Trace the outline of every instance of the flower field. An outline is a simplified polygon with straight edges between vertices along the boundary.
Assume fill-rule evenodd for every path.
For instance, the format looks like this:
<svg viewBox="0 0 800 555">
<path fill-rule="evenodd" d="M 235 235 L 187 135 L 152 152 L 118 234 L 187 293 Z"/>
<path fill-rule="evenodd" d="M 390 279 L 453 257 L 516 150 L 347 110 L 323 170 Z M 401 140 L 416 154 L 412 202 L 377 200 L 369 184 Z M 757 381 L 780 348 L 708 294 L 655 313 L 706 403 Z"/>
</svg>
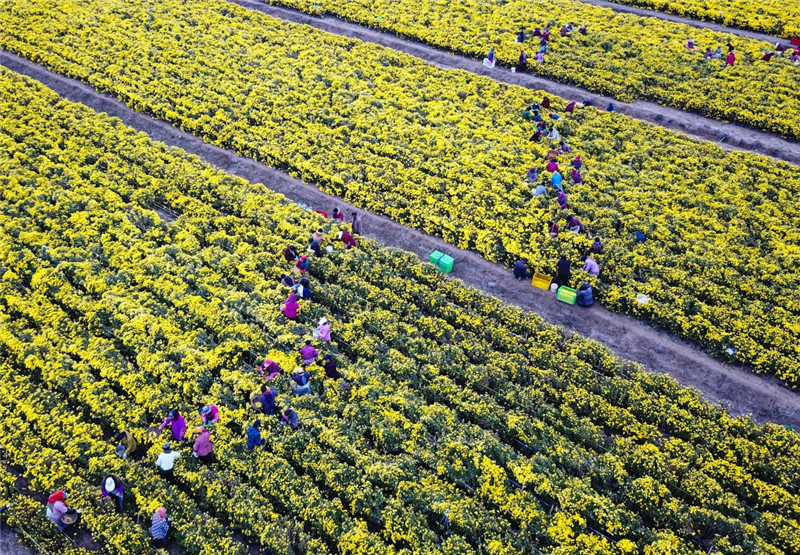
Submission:
<svg viewBox="0 0 800 555">
<path fill-rule="evenodd" d="M 660 11 L 698 20 L 712 22 L 728 26 L 770 34 L 788 39 L 800 35 L 800 4 L 781 0 L 613 0 L 619 3 Z"/>
<path fill-rule="evenodd" d="M 277 553 L 707 553 L 788 553 L 800 550 L 800 439 L 781 427 L 728 416 L 667 377 L 645 374 L 637 365 L 617 359 L 595 342 L 573 336 L 442 275 L 413 256 L 361 239 L 357 248 L 314 259 L 310 271 L 316 303 L 302 305 L 300 321 L 287 322 L 277 307 L 287 294 L 278 277 L 289 269 L 280 252 L 287 243 L 301 244 L 320 221 L 314 214 L 123 126 L 119 121 L 64 100 L 33 81 L 2 69 L 2 121 L 2 172 L 0 236 L 0 386 L 5 417 L 0 420 L 0 502 L 13 501 L 8 523 L 25 531 L 45 552 L 55 552 L 62 540 L 33 496 L 67 487 L 71 505 L 83 509 L 82 525 L 112 553 L 142 552 L 146 539 L 136 517 L 164 504 L 173 518 L 173 538 L 181 553 L 245 553 L 254 546 Z M 322 315 L 332 322 L 334 341 L 319 348 L 334 355 L 347 382 L 337 384 L 312 365 L 314 395 L 291 400 L 303 424 L 296 433 L 265 417 L 266 448 L 248 453 L 242 428 L 256 417 L 247 401 L 263 380 L 254 367 L 267 354 L 288 370 L 299 363 L 298 349 Z M 211 430 L 217 461 L 206 467 L 189 457 L 178 459 L 175 485 L 161 480 L 152 464 L 162 440 L 143 434 L 171 408 L 179 408 L 192 427 L 200 422 L 195 409 L 208 402 L 220 406 L 221 420 Z M 119 515 L 100 501 L 98 481 L 109 471 L 126 481 L 126 511 Z M 108 438 L 118 428 L 130 429 L 147 451 L 145 458 L 118 459 Z M 287 376 L 275 380 L 281 407 L 289 403 Z M 164 222 L 151 207 L 164 204 L 180 217 Z M 16 471 L 29 480 L 30 495 L 15 492 Z M 323 228 L 330 236 L 338 227 L 326 221 Z"/>
<path fill-rule="evenodd" d="M 526 255 L 535 269 L 549 273 L 562 251 L 575 261 L 591 242 L 591 236 L 564 234 L 555 242 L 544 232 L 548 219 L 562 224 L 571 212 L 606 243 L 598 292 L 606 307 L 640 317 L 702 344 L 718 356 L 750 364 L 757 372 L 774 374 L 793 387 L 800 385 L 800 306 L 789 291 L 799 280 L 800 236 L 794 222 L 800 221 L 800 174 L 794 166 L 743 153 L 731 152 L 622 116 L 585 109 L 566 116 L 555 126 L 585 163 L 583 184 L 567 186 L 570 207 L 562 211 L 553 196 L 535 197 L 522 177 L 529 166 L 539 165 L 548 145 L 527 141 L 533 127 L 519 118 L 523 108 L 543 95 L 464 72 L 437 70 L 406 55 L 289 24 L 220 2 L 186 3 L 169 0 L 161 2 L 58 2 L 40 10 L 41 2 L 3 4 L 3 46 L 121 98 L 135 109 L 160 117 L 211 142 L 273 165 L 344 199 L 507 264 Z M 635 229 L 650 237 L 645 244 L 633 243 Z M 599 280 L 577 271 L 573 283 Z M 552 98 L 555 111 L 563 111 L 564 100 Z M 650 297 L 646 305 L 634 301 L 640 293 Z"/>
<path fill-rule="evenodd" d="M 312 13 L 328 13 L 369 26 L 481 59 L 494 47 L 497 59 L 504 65 L 516 65 L 523 46 L 529 56 L 528 71 L 627 101 L 646 99 L 725 121 L 736 121 L 796 140 L 800 138 L 800 110 L 794 100 L 800 80 L 800 68 L 785 58 L 765 62 L 760 59 L 766 49 L 775 49 L 773 44 L 657 19 L 621 13 L 572 0 L 271 0 L 276 3 Z M 539 39 L 529 39 L 524 45 L 514 42 L 521 28 L 530 36 L 535 27 L 549 27 L 552 32 L 543 66 L 534 62 L 534 55 L 539 49 Z M 736 46 L 737 61 L 733 67 L 725 67 L 726 45 L 730 42 Z M 719 45 L 724 51 L 721 59 L 704 61 L 703 52 Z M 561 24 L 576 23 L 575 31 L 564 39 L 558 34 Z M 576 29 L 581 23 L 588 26 L 588 36 L 581 36 Z M 685 46 L 691 37 L 698 49 L 691 53 Z"/>
</svg>

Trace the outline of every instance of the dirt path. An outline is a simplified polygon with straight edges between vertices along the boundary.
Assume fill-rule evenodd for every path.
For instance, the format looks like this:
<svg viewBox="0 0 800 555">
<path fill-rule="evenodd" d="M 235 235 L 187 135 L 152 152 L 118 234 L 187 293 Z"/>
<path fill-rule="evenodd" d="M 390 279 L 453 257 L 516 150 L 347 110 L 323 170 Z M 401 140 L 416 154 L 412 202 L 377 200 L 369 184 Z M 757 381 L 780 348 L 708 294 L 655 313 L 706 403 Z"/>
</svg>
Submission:
<svg viewBox="0 0 800 555">
<path fill-rule="evenodd" d="M 535 75 L 512 73 L 506 68 L 498 67 L 491 69 L 484 66 L 481 61 L 450 53 L 422 43 L 402 38 L 330 16 L 321 17 L 313 16 L 294 10 L 265 4 L 258 0 L 229 0 L 240 6 L 291 22 L 305 24 L 324 31 L 377 44 L 410 54 L 444 69 L 460 69 L 492 78 L 500 82 L 541 90 L 564 98 L 578 101 L 589 98 L 599 107 L 605 107 L 612 101 L 620 113 L 680 132 L 701 140 L 711 141 L 726 149 L 748 151 L 795 164 L 800 166 L 800 147 L 796 144 L 772 134 L 735 124 L 726 123 L 652 102 L 640 101 L 625 103 L 608 96 L 599 95 L 578 87 L 557 82 Z"/>
<path fill-rule="evenodd" d="M 777 42 L 782 42 L 788 44 L 789 40 L 754 31 L 725 26 L 711 22 L 702 21 L 683 17 L 663 12 L 627 5 L 605 0 L 577 0 L 583 3 L 609 8 L 615 12 L 628 13 L 648 17 L 652 17 L 668 21 L 687 25 L 703 29 L 708 29 L 717 32 L 732 34 L 751 39 L 769 42 L 773 44 Z"/>
<path fill-rule="evenodd" d="M 477 253 L 458 249 L 438 238 L 403 226 L 387 218 L 357 209 L 362 214 L 367 234 L 390 246 L 412 251 L 426 261 L 430 251 L 438 250 L 451 254 L 456 260 L 453 276 L 506 302 L 536 312 L 550 322 L 599 341 L 622 357 L 642 363 L 648 371 L 669 374 L 684 385 L 696 387 L 712 401 L 722 404 L 734 415 L 750 413 L 760 422 L 770 421 L 800 427 L 800 395 L 784 387 L 773 377 L 755 375 L 745 367 L 728 365 L 715 360 L 695 346 L 632 318 L 608 311 L 597 304 L 589 310 L 581 310 L 556 301 L 553 295 L 514 280 L 509 270 L 488 261 Z M 98 92 L 82 82 L 56 74 L 28 60 L 3 52 L 0 56 L 0 63 L 10 69 L 37 79 L 66 98 L 119 118 L 130 127 L 148 133 L 152 138 L 183 149 L 222 169 L 255 183 L 261 183 L 293 200 L 326 210 L 336 207 L 351 211 L 357 208 L 268 166 L 211 145 L 164 122 L 134 111 L 121 102 Z"/>
</svg>

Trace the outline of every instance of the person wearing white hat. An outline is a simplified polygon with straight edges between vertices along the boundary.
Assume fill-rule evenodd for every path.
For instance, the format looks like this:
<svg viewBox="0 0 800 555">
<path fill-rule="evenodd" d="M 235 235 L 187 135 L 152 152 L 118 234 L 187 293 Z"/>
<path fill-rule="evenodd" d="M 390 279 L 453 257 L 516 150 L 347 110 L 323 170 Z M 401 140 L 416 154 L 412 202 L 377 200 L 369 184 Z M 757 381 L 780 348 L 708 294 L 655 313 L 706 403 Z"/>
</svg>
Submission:
<svg viewBox="0 0 800 555">
<path fill-rule="evenodd" d="M 318 338 L 322 341 L 329 342 L 331 341 L 331 328 L 329 323 L 327 319 L 323 317 L 319 322 L 317 327 L 313 335 Z"/>
<path fill-rule="evenodd" d="M 159 454 L 156 460 L 156 466 L 158 467 L 161 477 L 171 482 L 174 478 L 174 461 L 181 456 L 181 452 L 171 450 L 169 443 L 163 443 L 163 452 Z"/>
<path fill-rule="evenodd" d="M 104 498 L 110 497 L 114 500 L 116 511 L 117 513 L 121 513 L 123 509 L 123 498 L 124 484 L 120 478 L 114 475 L 107 475 L 102 482 L 101 487 L 102 494 Z"/>
</svg>

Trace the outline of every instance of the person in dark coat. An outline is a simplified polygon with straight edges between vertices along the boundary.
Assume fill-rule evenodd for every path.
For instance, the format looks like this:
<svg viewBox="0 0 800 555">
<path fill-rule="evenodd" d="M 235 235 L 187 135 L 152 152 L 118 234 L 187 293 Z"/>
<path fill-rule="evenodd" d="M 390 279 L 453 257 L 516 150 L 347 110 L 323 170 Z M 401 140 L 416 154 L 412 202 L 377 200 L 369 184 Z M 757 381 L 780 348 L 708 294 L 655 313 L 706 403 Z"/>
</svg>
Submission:
<svg viewBox="0 0 800 555">
<path fill-rule="evenodd" d="M 526 278 L 530 276 L 530 272 L 527 267 L 527 258 L 522 258 L 516 262 L 513 270 L 515 278 L 519 281 Z"/>
<path fill-rule="evenodd" d="M 592 306 L 593 302 L 593 288 L 587 281 L 581 285 L 577 294 L 577 304 L 582 307 L 588 307 Z"/>
<path fill-rule="evenodd" d="M 272 415 L 274 412 L 275 404 L 275 400 L 278 393 L 276 389 L 267 387 L 266 385 L 261 385 L 261 394 L 256 398 L 256 402 L 261 403 L 261 412 L 268 415 Z"/>
<path fill-rule="evenodd" d="M 297 248 L 293 246 L 288 246 L 284 249 L 283 254 L 287 262 L 294 262 L 298 259 L 298 255 Z"/>
<path fill-rule="evenodd" d="M 571 264 L 566 255 L 562 254 L 556 266 L 556 272 L 557 274 L 554 282 L 560 286 L 563 285 L 567 285 L 571 277 Z"/>
<path fill-rule="evenodd" d="M 247 446 L 250 451 L 252 451 L 257 447 L 265 443 L 261 436 L 260 430 L 261 424 L 261 420 L 256 420 L 252 425 L 248 427 L 247 434 Z"/>
<path fill-rule="evenodd" d="M 323 358 L 323 368 L 327 377 L 336 380 L 341 379 L 341 375 L 337 369 L 337 365 L 336 361 L 331 354 L 326 354 Z"/>
<path fill-rule="evenodd" d="M 320 244 L 319 241 L 312 237 L 309 241 L 310 241 L 310 246 L 309 248 L 313 251 L 316 256 L 322 256 L 322 249 Z"/>
</svg>

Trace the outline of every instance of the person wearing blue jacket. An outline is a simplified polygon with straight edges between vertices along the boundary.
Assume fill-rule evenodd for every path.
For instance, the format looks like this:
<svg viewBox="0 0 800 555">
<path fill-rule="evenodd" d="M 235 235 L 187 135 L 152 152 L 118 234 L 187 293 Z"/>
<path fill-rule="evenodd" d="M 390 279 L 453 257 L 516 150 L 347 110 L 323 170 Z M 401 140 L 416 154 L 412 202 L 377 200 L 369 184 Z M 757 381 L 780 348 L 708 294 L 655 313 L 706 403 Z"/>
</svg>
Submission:
<svg viewBox="0 0 800 555">
<path fill-rule="evenodd" d="M 253 424 L 248 427 L 247 434 L 247 446 L 250 451 L 252 451 L 257 447 L 265 443 L 261 436 L 260 432 L 261 422 L 260 420 L 256 420 Z"/>
<path fill-rule="evenodd" d="M 278 393 L 276 389 L 267 387 L 266 385 L 261 385 L 261 393 L 255 401 L 261 404 L 261 411 L 265 414 L 270 415 L 274 414 L 275 400 Z"/>
<path fill-rule="evenodd" d="M 582 307 L 589 307 L 593 305 L 593 288 L 587 281 L 581 285 L 577 294 L 577 304 Z"/>
<path fill-rule="evenodd" d="M 526 265 L 527 261 L 525 257 L 516 262 L 513 270 L 515 278 L 519 281 L 528 277 L 529 277 L 530 273 Z"/>
</svg>

